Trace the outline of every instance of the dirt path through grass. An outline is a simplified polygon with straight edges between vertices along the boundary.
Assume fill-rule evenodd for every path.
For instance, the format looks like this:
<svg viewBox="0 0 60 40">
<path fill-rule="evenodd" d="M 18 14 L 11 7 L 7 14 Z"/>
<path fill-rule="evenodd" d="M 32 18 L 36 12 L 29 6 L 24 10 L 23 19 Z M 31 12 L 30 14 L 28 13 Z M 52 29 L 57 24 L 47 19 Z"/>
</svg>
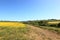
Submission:
<svg viewBox="0 0 60 40">
<path fill-rule="evenodd" d="M 28 25 L 29 29 L 30 28 L 32 29 L 29 31 L 30 32 L 26 34 L 29 36 L 30 40 L 60 40 L 60 35 L 58 35 L 55 33 L 51 31 L 44 29 L 32 26 Z"/>
<path fill-rule="evenodd" d="M 22 28 L 12 27 L 0 27 L 0 40 L 60 40 L 60 35 L 57 34 L 57 33 L 50 31 L 46 29 L 36 27 L 28 25 L 27 26 L 26 28 Z"/>
</svg>

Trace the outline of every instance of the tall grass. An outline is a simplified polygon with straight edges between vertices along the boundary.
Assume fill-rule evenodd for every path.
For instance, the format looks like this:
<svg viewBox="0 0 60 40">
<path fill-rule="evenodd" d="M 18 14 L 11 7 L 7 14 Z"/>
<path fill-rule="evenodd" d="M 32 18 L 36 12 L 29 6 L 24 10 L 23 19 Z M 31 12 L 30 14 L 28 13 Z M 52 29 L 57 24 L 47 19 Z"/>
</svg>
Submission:
<svg viewBox="0 0 60 40">
<path fill-rule="evenodd" d="M 29 40 L 27 39 L 29 38 L 24 35 L 26 34 L 28 30 L 26 26 L 26 28 L 22 28 L 18 27 L 20 28 L 8 27 L 4 27 L 0 26 L 0 40 Z"/>
</svg>

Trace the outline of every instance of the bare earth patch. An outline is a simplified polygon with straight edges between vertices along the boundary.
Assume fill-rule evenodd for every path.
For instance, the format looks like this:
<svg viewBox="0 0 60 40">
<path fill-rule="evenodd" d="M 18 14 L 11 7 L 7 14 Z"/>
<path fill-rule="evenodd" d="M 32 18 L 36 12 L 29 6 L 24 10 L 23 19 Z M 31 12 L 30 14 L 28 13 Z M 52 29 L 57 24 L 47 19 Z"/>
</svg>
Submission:
<svg viewBox="0 0 60 40">
<path fill-rule="evenodd" d="M 57 34 L 51 31 L 44 29 L 32 26 L 28 25 L 28 26 L 30 29 L 30 31 L 26 34 L 27 38 L 28 36 L 30 40 L 60 40 L 60 35 Z"/>
</svg>

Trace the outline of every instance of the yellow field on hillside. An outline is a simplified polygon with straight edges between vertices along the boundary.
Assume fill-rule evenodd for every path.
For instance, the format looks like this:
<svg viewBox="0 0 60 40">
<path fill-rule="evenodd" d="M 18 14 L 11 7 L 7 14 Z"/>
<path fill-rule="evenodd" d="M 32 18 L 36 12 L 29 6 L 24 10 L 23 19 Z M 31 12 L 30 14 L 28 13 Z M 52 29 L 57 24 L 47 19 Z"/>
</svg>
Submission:
<svg viewBox="0 0 60 40">
<path fill-rule="evenodd" d="M 16 22 L 0 22 L 0 26 L 11 27 L 26 27 L 26 25 L 22 23 Z"/>
<path fill-rule="evenodd" d="M 60 21 L 55 21 L 51 22 L 48 22 L 48 24 L 56 24 L 60 23 Z"/>
</svg>

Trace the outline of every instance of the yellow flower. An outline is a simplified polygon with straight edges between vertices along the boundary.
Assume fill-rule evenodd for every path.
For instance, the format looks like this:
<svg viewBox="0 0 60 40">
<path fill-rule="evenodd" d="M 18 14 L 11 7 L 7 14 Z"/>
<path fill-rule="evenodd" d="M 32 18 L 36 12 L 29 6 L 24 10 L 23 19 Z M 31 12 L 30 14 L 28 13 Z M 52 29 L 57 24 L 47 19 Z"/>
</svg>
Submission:
<svg viewBox="0 0 60 40">
<path fill-rule="evenodd" d="M 0 26 L 12 27 L 26 27 L 26 25 L 22 23 L 16 22 L 0 22 Z"/>
</svg>

